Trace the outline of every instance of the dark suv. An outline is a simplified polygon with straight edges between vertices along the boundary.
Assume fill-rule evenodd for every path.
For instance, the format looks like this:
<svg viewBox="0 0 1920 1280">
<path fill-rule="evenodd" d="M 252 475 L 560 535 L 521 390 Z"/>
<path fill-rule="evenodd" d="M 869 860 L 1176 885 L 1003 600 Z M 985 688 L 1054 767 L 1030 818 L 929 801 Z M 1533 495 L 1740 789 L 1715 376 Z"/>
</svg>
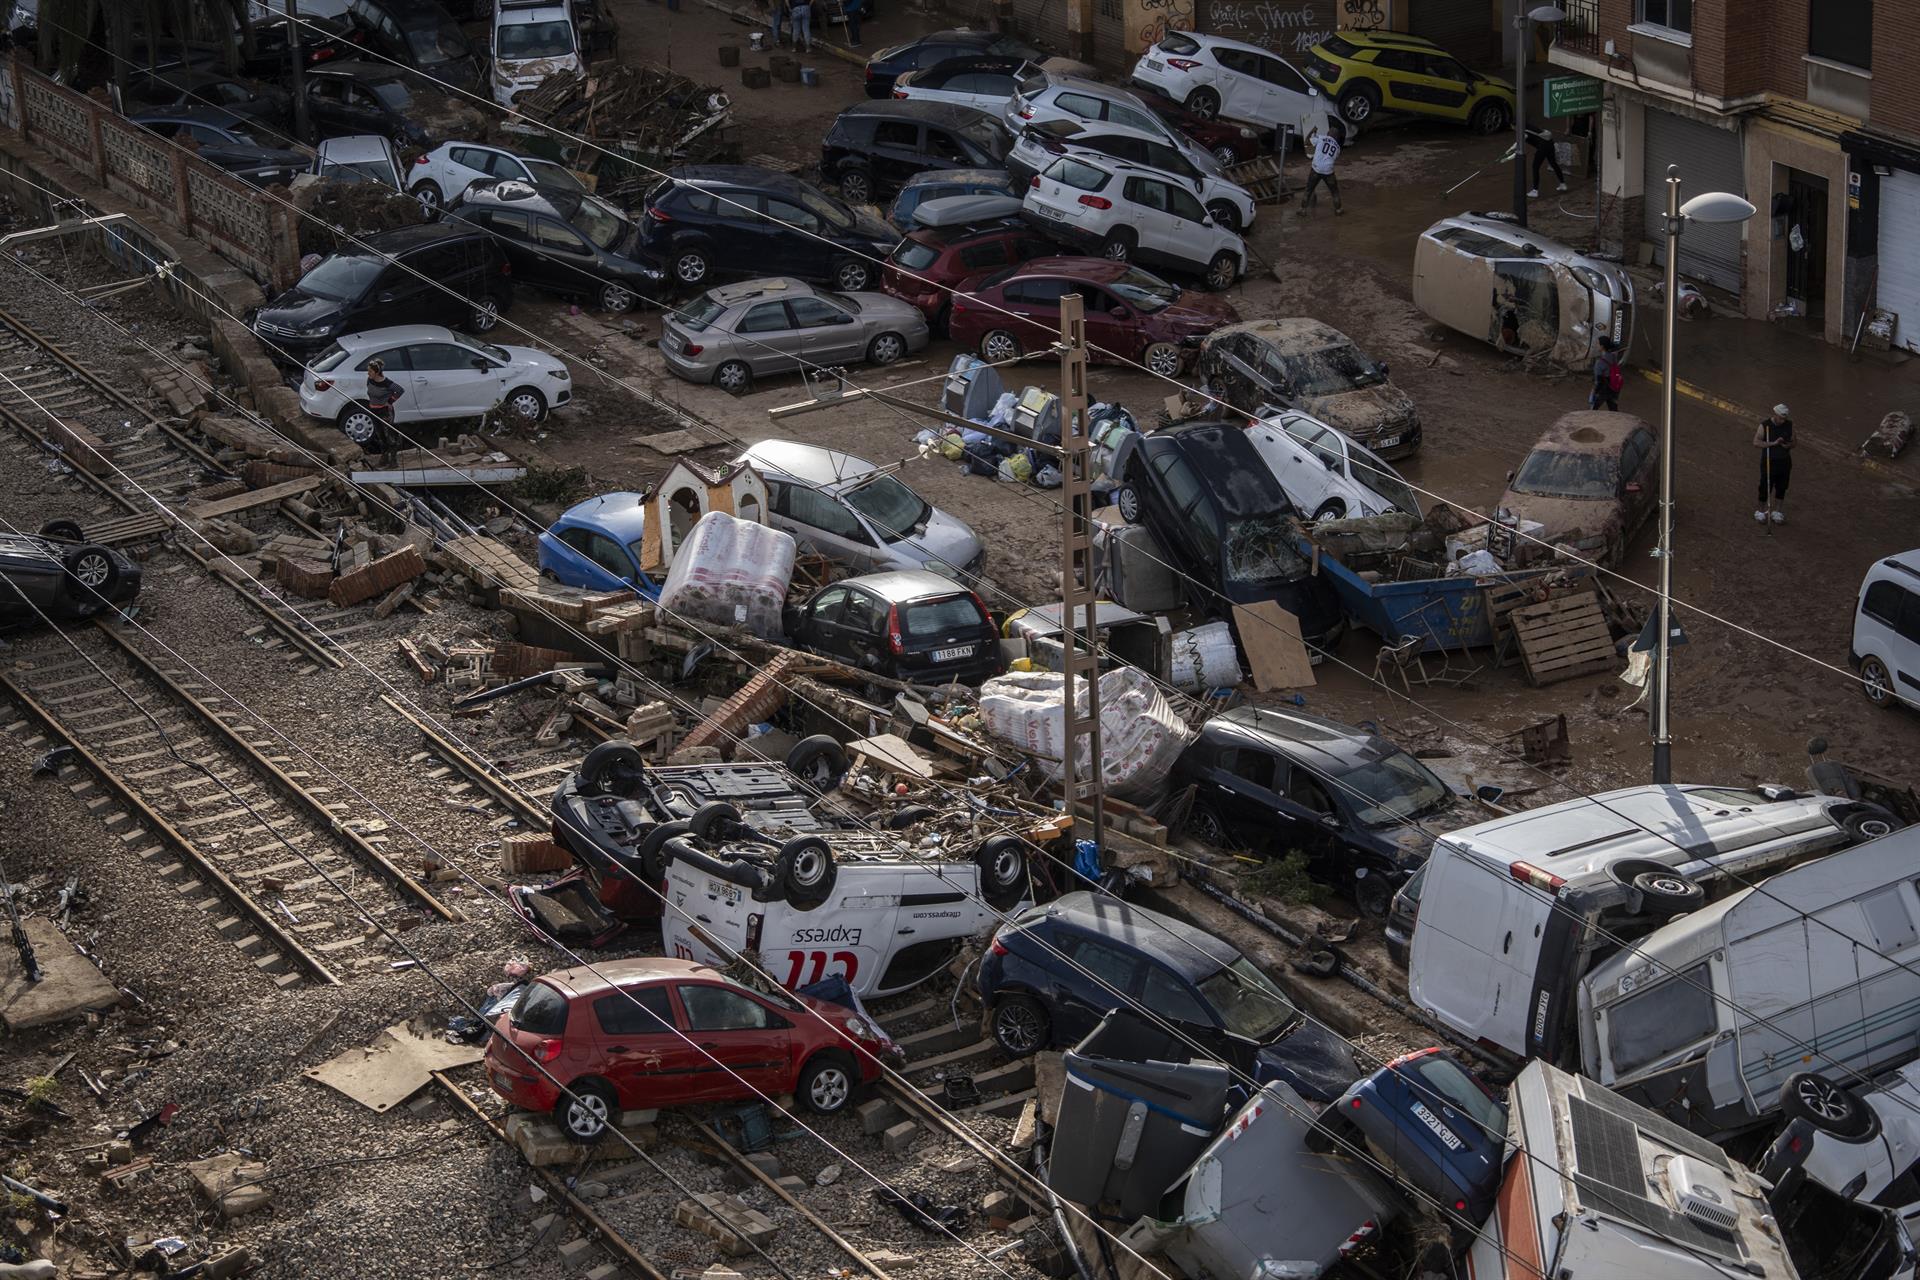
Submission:
<svg viewBox="0 0 1920 1280">
<path fill-rule="evenodd" d="M 881 289 L 918 307 L 936 331 L 944 331 L 953 291 L 967 278 L 999 270 L 1055 253 L 1054 247 L 1018 217 L 1019 202 L 1011 197 L 952 197 L 925 203 L 916 211 L 915 224 L 892 250 L 882 274 Z"/>
<path fill-rule="evenodd" d="M 459 88 L 474 88 L 479 81 L 480 59 L 449 11 L 435 0 L 347 0 L 346 13 L 364 35 L 364 44 L 379 57 L 388 58 Z"/>
<path fill-rule="evenodd" d="M 1327 1103 L 1342 1094 L 1360 1074 L 1348 1044 L 1305 1016 L 1261 970 L 1224 941 L 1174 919 L 1099 892 L 1076 891 L 1022 912 L 996 933 L 979 968 L 978 985 L 987 1011 L 989 1031 L 1003 1050 L 1016 1057 L 1080 1042 L 1115 1007 L 1141 1007 L 1208 1053 L 1260 1083 L 1283 1079 L 1309 1100 Z"/>
<path fill-rule="evenodd" d="M 788 614 L 785 629 L 790 641 L 889 678 L 943 685 L 952 680 L 973 686 L 999 673 L 1002 667 L 997 636 L 991 617 L 977 595 L 945 577 L 923 570 L 899 570 L 850 578 L 826 587 Z"/>
<path fill-rule="evenodd" d="M 138 564 L 107 547 L 81 542 L 81 528 L 72 521 L 56 520 L 44 525 L 39 536 L 0 533 L 0 575 L 8 584 L 0 589 L 0 632 L 33 626 L 44 620 L 83 620 L 102 612 L 107 606 L 126 604 L 138 594 L 142 573 Z"/>
<path fill-rule="evenodd" d="M 1195 807 L 1187 830 L 1213 843 L 1273 854 L 1301 851 L 1315 876 L 1348 894 L 1365 916 L 1386 917 L 1393 895 L 1430 854 L 1434 833 L 1475 822 L 1479 816 L 1422 762 L 1377 734 L 1301 712 L 1245 706 L 1211 717 L 1175 764 L 1176 781 L 1197 786 Z"/>
<path fill-rule="evenodd" d="M 605 311 L 618 314 L 630 310 L 638 300 L 655 300 L 666 274 L 656 257 L 639 248 L 640 229 L 615 207 L 584 192 L 498 179 L 477 179 L 449 209 L 449 220 L 480 226 L 493 233 L 512 265 L 516 281 L 568 296 L 589 299 Z"/>
<path fill-rule="evenodd" d="M 878 279 L 880 263 L 898 238 L 894 231 L 876 218 L 855 212 L 814 187 L 791 176 L 751 165 L 709 165 L 678 168 L 644 195 L 640 246 L 663 260 L 672 278 L 680 284 L 705 288 L 716 270 L 739 276 L 791 276 L 848 291 L 869 290 Z"/>
<path fill-rule="evenodd" d="M 1191 607 L 1207 616 L 1231 617 L 1232 605 L 1274 600 L 1298 619 L 1302 637 L 1309 645 L 1324 646 L 1337 637 L 1343 620 L 1340 605 L 1327 575 L 1316 573 L 1294 542 L 1291 522 L 1298 514 L 1237 420 L 1199 420 L 1150 434 L 1130 433 L 1119 445 L 1109 471 L 1117 481 L 1115 499 L 1125 521 L 1150 527 L 1182 580 Z"/>
<path fill-rule="evenodd" d="M 492 330 L 512 299 L 509 263 L 485 230 L 446 223 L 403 228 L 362 237 L 365 248 L 344 249 L 325 258 L 290 288 L 254 311 L 250 325 L 277 359 L 298 364 L 323 350 L 341 333 L 406 324 L 456 326 L 478 335 Z"/>
<path fill-rule="evenodd" d="M 909 100 L 885 100 L 857 103 L 840 112 L 822 141 L 822 179 L 837 182 L 844 198 L 852 204 L 865 204 L 894 191 L 919 173 L 941 169 L 1003 167 L 1013 139 L 1002 122 L 982 111 L 950 103 Z"/>
</svg>

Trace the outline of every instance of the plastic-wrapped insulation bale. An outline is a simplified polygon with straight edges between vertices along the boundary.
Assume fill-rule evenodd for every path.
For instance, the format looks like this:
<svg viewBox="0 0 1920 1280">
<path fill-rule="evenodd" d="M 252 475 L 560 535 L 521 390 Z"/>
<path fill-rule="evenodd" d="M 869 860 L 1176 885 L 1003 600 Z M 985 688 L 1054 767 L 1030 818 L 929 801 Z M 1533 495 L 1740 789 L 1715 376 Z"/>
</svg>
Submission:
<svg viewBox="0 0 1920 1280">
<path fill-rule="evenodd" d="M 744 627 L 761 638 L 776 639 L 782 635 L 782 610 L 796 560 L 796 545 L 791 535 L 717 511 L 705 515 L 695 524 L 674 557 L 659 598 L 661 608 L 697 620 Z"/>
<path fill-rule="evenodd" d="M 1103 782 L 1108 791 L 1117 796 L 1151 797 L 1160 791 L 1180 754 L 1195 736 L 1143 671 L 1129 666 L 1108 671 L 1099 678 Z M 1049 779 L 1058 780 L 1064 749 L 1064 676 L 1054 672 L 1011 672 L 983 684 L 978 708 L 989 735 L 1047 763 Z M 1076 760 L 1077 772 L 1090 768 L 1087 744 L 1081 741 Z M 1086 689 L 1078 690 L 1077 706 L 1085 710 Z"/>
<path fill-rule="evenodd" d="M 1170 679 L 1177 688 L 1189 692 L 1237 686 L 1244 677 L 1230 626 L 1226 621 L 1218 621 L 1176 633 L 1171 638 L 1172 649 Z"/>
</svg>

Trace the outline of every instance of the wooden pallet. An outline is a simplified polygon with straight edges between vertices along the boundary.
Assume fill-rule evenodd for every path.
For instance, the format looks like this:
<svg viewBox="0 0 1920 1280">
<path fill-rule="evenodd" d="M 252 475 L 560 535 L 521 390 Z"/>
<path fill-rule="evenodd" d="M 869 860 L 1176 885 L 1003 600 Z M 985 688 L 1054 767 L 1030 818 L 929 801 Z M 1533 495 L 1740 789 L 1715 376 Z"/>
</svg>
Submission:
<svg viewBox="0 0 1920 1280">
<path fill-rule="evenodd" d="M 1553 581 L 1543 576 L 1516 581 L 1492 582 L 1481 589 L 1483 607 L 1490 624 L 1496 666 L 1508 666 L 1520 661 L 1511 624 L 1512 611 L 1522 606 L 1592 593 L 1596 585 L 1592 578 L 1583 575 L 1567 582 Z"/>
<path fill-rule="evenodd" d="M 1509 617 L 1529 682 L 1540 686 L 1614 668 L 1617 662 L 1612 632 L 1596 595 L 1581 593 L 1514 608 Z"/>
<path fill-rule="evenodd" d="M 115 545 L 159 539 L 167 533 L 172 524 L 168 518 L 156 512 L 150 512 L 119 517 L 89 524 L 83 527 L 84 541 L 105 545 Z"/>
<path fill-rule="evenodd" d="M 1252 160 L 1228 167 L 1226 173 L 1231 180 L 1245 189 L 1257 203 L 1276 203 L 1288 195 L 1280 164 L 1274 156 L 1259 156 Z"/>
</svg>

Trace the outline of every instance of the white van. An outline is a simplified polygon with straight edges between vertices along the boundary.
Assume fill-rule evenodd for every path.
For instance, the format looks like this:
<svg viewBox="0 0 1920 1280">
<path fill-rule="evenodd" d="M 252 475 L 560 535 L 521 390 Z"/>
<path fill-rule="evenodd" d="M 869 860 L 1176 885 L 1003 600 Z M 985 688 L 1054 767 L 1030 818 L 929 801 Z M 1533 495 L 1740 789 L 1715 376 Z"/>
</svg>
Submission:
<svg viewBox="0 0 1920 1280">
<path fill-rule="evenodd" d="M 1850 664 L 1858 671 L 1866 697 L 1876 705 L 1891 706 L 1900 703 L 1920 709 L 1920 549 L 1882 560 L 1869 569 L 1859 592 L 1849 656 Z"/>
<path fill-rule="evenodd" d="M 1440 835 L 1427 864 L 1409 956 L 1409 992 L 1416 1006 L 1489 1048 L 1570 1066 L 1580 1061 L 1574 1003 L 1580 978 L 1620 946 L 1754 879 L 1896 829 L 1900 822 L 1880 806 L 1836 796 L 1808 795 L 1772 785 L 1755 790 L 1699 785 L 1639 786 L 1531 810 Z"/>
<path fill-rule="evenodd" d="M 518 95 L 538 87 L 548 76 L 563 71 L 581 71 L 584 65 L 572 0 L 498 0 L 493 14 L 490 84 L 493 98 L 499 105 L 511 107 Z"/>
</svg>

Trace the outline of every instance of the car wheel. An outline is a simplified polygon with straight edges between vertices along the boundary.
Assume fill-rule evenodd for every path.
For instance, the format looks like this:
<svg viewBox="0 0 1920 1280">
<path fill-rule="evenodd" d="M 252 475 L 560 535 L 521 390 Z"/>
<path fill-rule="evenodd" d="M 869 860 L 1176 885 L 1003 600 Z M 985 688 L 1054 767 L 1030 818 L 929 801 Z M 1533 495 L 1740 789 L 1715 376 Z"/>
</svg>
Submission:
<svg viewBox="0 0 1920 1280">
<path fill-rule="evenodd" d="M 396 129 L 390 136 L 390 140 L 404 170 L 407 161 L 407 154 L 412 145 L 412 141 L 405 129 Z"/>
<path fill-rule="evenodd" d="M 409 191 L 419 204 L 424 217 L 427 222 L 437 221 L 443 210 L 443 197 L 437 185 L 430 180 L 418 183 Z"/>
<path fill-rule="evenodd" d="M 1381 99 L 1379 90 L 1370 83 L 1362 81 L 1349 86 L 1342 94 L 1338 103 L 1340 114 L 1348 121 L 1358 126 L 1370 119 L 1379 106 Z"/>
<path fill-rule="evenodd" d="M 1223 199 L 1218 199 L 1207 205 L 1207 212 L 1216 224 L 1226 230 L 1239 233 L 1241 229 L 1241 221 L 1238 211 L 1232 203 Z"/>
<path fill-rule="evenodd" d="M 989 364 L 996 365 L 1021 359 L 1025 353 L 1018 339 L 1007 330 L 991 330 L 982 337 L 979 347 L 980 358 Z"/>
<path fill-rule="evenodd" d="M 547 405 L 545 399 L 540 392 L 533 388 L 523 386 L 510 391 L 503 401 L 511 411 L 528 422 L 540 422 L 547 414 Z"/>
<path fill-rule="evenodd" d="M 657 885 L 664 881 L 667 869 L 667 859 L 663 848 L 668 841 L 690 834 L 690 822 L 685 819 L 653 825 L 641 838 L 635 848 L 634 856 L 640 866 L 641 875 L 649 885 Z"/>
<path fill-rule="evenodd" d="M 1050 1036 L 1050 1019 L 1046 1009 L 1031 997 L 1016 994 L 1003 997 L 996 1005 L 990 1018 L 990 1034 L 998 1046 L 1011 1057 L 1019 1058 L 1033 1055 L 1046 1047 Z"/>
<path fill-rule="evenodd" d="M 856 292 L 868 290 L 872 286 L 873 271 L 869 264 L 861 261 L 853 260 L 844 262 L 836 269 L 834 277 L 836 288 L 846 292 Z"/>
<path fill-rule="evenodd" d="M 1650 914 L 1673 914 L 1689 912 L 1700 906 L 1705 900 L 1704 888 L 1679 872 L 1664 869 L 1657 871 L 1643 871 L 1632 878 L 1632 887 L 1640 894 L 1643 911 Z"/>
<path fill-rule="evenodd" d="M 1469 120 L 1469 126 L 1476 133 L 1483 135 L 1491 135 L 1499 133 L 1506 129 L 1511 121 L 1511 113 L 1505 103 L 1495 100 L 1489 100 L 1476 107 Z"/>
<path fill-rule="evenodd" d="M 1133 240 L 1130 232 L 1123 229 L 1114 231 L 1108 235 L 1102 245 L 1101 256 L 1111 261 L 1125 262 L 1130 260 L 1133 248 Z"/>
<path fill-rule="evenodd" d="M 1215 255 L 1209 264 L 1202 281 L 1210 291 L 1221 292 L 1229 288 L 1237 278 L 1239 273 L 1239 263 L 1233 254 L 1223 250 Z"/>
<path fill-rule="evenodd" d="M 1208 120 L 1217 118 L 1221 105 L 1220 95 L 1214 90 L 1207 87 L 1197 87 L 1189 94 L 1185 101 L 1185 107 L 1195 115 Z"/>
<path fill-rule="evenodd" d="M 735 806 L 723 801 L 711 801 L 699 806 L 687 821 L 690 834 L 703 841 L 724 839 L 728 828 L 739 824 L 740 816 Z"/>
<path fill-rule="evenodd" d="M 795 1085 L 795 1096 L 806 1110 L 819 1115 L 832 1115 L 843 1111 L 854 1097 L 857 1081 L 854 1069 L 845 1054 L 830 1050 L 817 1053 L 804 1064 Z"/>
<path fill-rule="evenodd" d="M 879 335 L 873 339 L 869 346 L 867 355 L 870 363 L 877 365 L 889 365 L 903 358 L 907 351 L 907 345 L 905 339 L 897 333 L 887 332 Z"/>
<path fill-rule="evenodd" d="M 710 271 L 710 262 L 704 251 L 695 249 L 681 252 L 674 259 L 673 274 L 680 283 L 691 286 L 697 286 L 706 279 Z"/>
<path fill-rule="evenodd" d="M 375 441 L 381 429 L 382 422 L 362 406 L 353 405 L 342 411 L 337 420 L 338 427 L 347 438 L 364 449 L 369 448 Z"/>
<path fill-rule="evenodd" d="M 632 742 L 614 741 L 597 745 L 585 757 L 578 769 L 577 789 L 586 795 L 631 794 L 645 782 L 647 772 L 644 758 Z"/>
<path fill-rule="evenodd" d="M 1844 818 L 1842 825 L 1849 838 L 1856 843 L 1877 839 L 1901 828 L 1903 824 L 1895 814 L 1877 805 L 1870 805 Z"/>
<path fill-rule="evenodd" d="M 1852 1092 L 1822 1074 L 1803 1071 L 1790 1076 L 1781 1089 L 1780 1109 L 1789 1122 L 1798 1119 L 1807 1120 L 1817 1132 L 1851 1143 L 1861 1143 L 1878 1136 L 1881 1126 L 1877 1114 Z"/>
<path fill-rule="evenodd" d="M 1009 909 L 1021 901 L 1027 890 L 1027 862 L 1022 837 L 1003 835 L 987 839 L 976 852 L 974 861 L 979 870 L 982 896 L 990 907 L 998 911 Z"/>
<path fill-rule="evenodd" d="M 104 547 L 84 543 L 67 551 L 63 558 L 63 566 L 69 578 L 70 593 L 77 602 L 84 604 L 107 603 L 119 582 L 120 572 L 111 553 Z"/>
<path fill-rule="evenodd" d="M 573 1143 L 590 1146 L 602 1140 L 615 1121 L 618 1111 L 617 1099 L 611 1087 L 599 1080 L 581 1080 L 573 1083 L 555 1106 L 554 1114 L 562 1133 Z"/>
<path fill-rule="evenodd" d="M 633 308 L 637 300 L 636 296 L 630 289 L 614 284 L 607 284 L 599 291 L 598 300 L 601 310 L 610 314 L 624 314 Z"/>
<path fill-rule="evenodd" d="M 813 790 L 823 793 L 837 788 L 849 767 L 845 750 L 837 740 L 826 734 L 816 734 L 800 741 L 790 751 L 785 762 L 787 769 Z"/>
<path fill-rule="evenodd" d="M 489 332 L 499 325 L 502 306 L 501 299 L 492 293 L 474 303 L 466 319 L 464 326 L 467 332 L 477 335 Z"/>
<path fill-rule="evenodd" d="M 1182 365 L 1181 351 L 1175 344 L 1167 342 L 1155 342 L 1145 348 L 1142 358 L 1142 363 L 1149 372 L 1164 377 L 1175 377 L 1180 373 Z"/>
<path fill-rule="evenodd" d="M 1876 706 L 1886 707 L 1891 705 L 1892 695 L 1890 674 L 1884 663 L 1878 657 L 1868 656 L 1860 664 L 1861 689 L 1865 697 Z"/>
<path fill-rule="evenodd" d="M 790 840 L 779 849 L 775 864 L 775 887 L 779 897 L 797 910 L 806 911 L 824 904 L 830 896 L 837 879 L 837 866 L 831 847 L 820 836 L 803 836 Z"/>
<path fill-rule="evenodd" d="M 1362 916 L 1368 919 L 1379 920 L 1388 916 L 1395 890 L 1387 878 L 1378 868 L 1356 868 L 1352 889 L 1353 902 Z"/>
<path fill-rule="evenodd" d="M 1223 849 L 1229 848 L 1230 836 L 1225 824 L 1211 805 L 1202 801 L 1196 803 L 1191 810 L 1182 833 L 1214 848 Z"/>
<path fill-rule="evenodd" d="M 1341 519 L 1345 513 L 1345 503 L 1339 500 L 1329 500 L 1321 505 L 1316 511 L 1313 517 L 1314 522 Z"/>
<path fill-rule="evenodd" d="M 713 380 L 714 384 L 730 394 L 737 396 L 743 395 L 750 391 L 752 386 L 752 375 L 749 367 L 744 361 L 726 361 L 716 369 Z"/>
<path fill-rule="evenodd" d="M 842 196 L 848 203 L 858 205 L 870 203 L 873 195 L 871 176 L 865 171 L 857 168 L 844 171 L 839 178 L 839 185 Z"/>
<path fill-rule="evenodd" d="M 39 529 L 39 536 L 56 541 L 71 542 L 81 541 L 83 537 L 81 526 L 75 521 L 64 519 L 56 519 L 45 522 Z"/>
<path fill-rule="evenodd" d="M 1123 520 L 1128 524 L 1139 524 L 1141 515 L 1137 491 L 1131 486 L 1120 486 L 1115 493 L 1115 504 L 1118 508 Z"/>
<path fill-rule="evenodd" d="M 1212 150 L 1212 157 L 1224 168 L 1229 168 L 1239 163 L 1238 154 L 1231 145 L 1222 144 Z"/>
</svg>

